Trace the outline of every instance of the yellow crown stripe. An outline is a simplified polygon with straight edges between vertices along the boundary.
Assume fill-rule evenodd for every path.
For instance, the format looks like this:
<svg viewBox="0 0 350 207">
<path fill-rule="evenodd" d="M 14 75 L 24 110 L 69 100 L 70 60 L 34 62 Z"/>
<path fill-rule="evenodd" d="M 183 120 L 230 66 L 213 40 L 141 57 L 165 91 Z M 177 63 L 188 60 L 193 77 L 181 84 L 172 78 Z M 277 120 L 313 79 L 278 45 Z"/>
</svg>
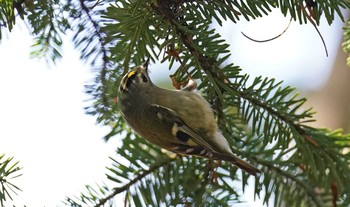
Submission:
<svg viewBox="0 0 350 207">
<path fill-rule="evenodd" d="M 131 70 L 133 71 L 130 71 L 127 75 L 128 78 L 132 76 L 136 73 L 136 70 Z"/>
</svg>

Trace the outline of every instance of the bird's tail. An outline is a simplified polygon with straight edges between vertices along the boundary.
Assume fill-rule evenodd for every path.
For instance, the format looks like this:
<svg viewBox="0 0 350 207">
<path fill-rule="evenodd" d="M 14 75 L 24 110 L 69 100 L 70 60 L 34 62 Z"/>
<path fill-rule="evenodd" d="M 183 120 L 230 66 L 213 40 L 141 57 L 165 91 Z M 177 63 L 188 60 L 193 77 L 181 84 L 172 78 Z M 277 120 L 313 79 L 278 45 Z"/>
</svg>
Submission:
<svg viewBox="0 0 350 207">
<path fill-rule="evenodd" d="M 214 154 L 213 159 L 222 160 L 228 161 L 232 163 L 241 169 L 252 175 L 256 176 L 257 174 L 261 172 L 261 171 L 251 164 L 243 160 L 232 154 L 233 155 L 229 155 L 218 153 L 212 153 Z"/>
<path fill-rule="evenodd" d="M 237 157 L 235 158 L 235 162 L 233 162 L 235 165 L 248 173 L 255 176 L 259 173 L 261 172 L 261 171 L 251 164 Z"/>
<path fill-rule="evenodd" d="M 194 146 L 189 148 L 187 145 L 177 145 L 176 148 L 171 149 L 171 151 L 181 154 L 198 156 L 200 157 L 204 157 L 215 160 L 222 160 L 230 162 L 250 174 L 255 176 L 259 173 L 262 172 L 254 166 L 236 156 L 231 152 L 224 153 L 220 153 L 215 151 L 208 150 L 200 146 Z"/>
</svg>

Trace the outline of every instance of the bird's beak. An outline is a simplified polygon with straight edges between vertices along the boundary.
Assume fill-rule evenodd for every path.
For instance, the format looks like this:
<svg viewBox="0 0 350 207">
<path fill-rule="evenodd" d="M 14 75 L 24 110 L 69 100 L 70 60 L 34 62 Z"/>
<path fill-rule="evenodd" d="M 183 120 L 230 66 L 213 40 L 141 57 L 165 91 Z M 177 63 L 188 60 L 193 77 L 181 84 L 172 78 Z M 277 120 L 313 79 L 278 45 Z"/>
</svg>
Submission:
<svg viewBox="0 0 350 207">
<path fill-rule="evenodd" d="M 147 71 L 148 67 L 148 66 L 150 62 L 150 58 L 148 58 L 145 62 L 144 64 L 143 62 L 143 67 L 146 68 Z"/>
</svg>

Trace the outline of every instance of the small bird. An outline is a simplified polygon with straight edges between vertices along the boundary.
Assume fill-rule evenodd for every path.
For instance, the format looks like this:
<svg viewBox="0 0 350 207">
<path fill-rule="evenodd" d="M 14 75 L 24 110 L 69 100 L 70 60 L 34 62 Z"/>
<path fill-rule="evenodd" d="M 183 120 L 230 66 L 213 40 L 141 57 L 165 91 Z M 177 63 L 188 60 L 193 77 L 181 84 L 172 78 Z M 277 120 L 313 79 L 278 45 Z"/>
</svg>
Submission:
<svg viewBox="0 0 350 207">
<path fill-rule="evenodd" d="M 169 90 L 158 87 L 151 80 L 148 74 L 148 69 L 149 59 L 144 64 L 136 67 L 126 74 L 122 79 L 119 88 L 118 103 L 120 107 L 121 114 L 131 128 L 148 141 L 165 149 L 176 153 L 204 157 L 215 160 L 223 160 L 231 162 L 251 175 L 256 175 L 260 170 L 243 160 L 234 155 L 226 139 L 219 130 L 215 120 L 214 114 L 208 102 L 191 88 L 190 90 Z"/>
</svg>

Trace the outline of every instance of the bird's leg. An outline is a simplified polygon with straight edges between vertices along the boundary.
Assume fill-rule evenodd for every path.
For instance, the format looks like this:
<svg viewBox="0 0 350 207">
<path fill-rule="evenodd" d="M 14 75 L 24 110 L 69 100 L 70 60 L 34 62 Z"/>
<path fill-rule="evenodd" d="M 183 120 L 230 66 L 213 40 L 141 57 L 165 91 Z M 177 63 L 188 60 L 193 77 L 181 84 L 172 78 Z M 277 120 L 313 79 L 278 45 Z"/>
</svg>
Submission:
<svg viewBox="0 0 350 207">
<path fill-rule="evenodd" d="M 170 75 L 170 77 L 172 81 L 174 87 L 179 90 L 186 91 L 192 91 L 196 89 L 197 88 L 197 84 L 192 78 L 190 75 L 191 74 L 188 74 L 189 80 L 185 86 L 185 82 L 178 82 L 176 79 L 175 75 Z"/>
<path fill-rule="evenodd" d="M 161 148 L 161 152 L 167 156 L 167 157 L 171 159 L 175 159 L 179 154 L 180 157 L 180 154 L 175 153 L 165 149 Z"/>
<path fill-rule="evenodd" d="M 197 84 L 188 73 L 189 77 L 189 80 L 185 87 L 184 87 L 180 90 L 187 91 L 192 91 L 196 89 L 197 88 Z"/>
</svg>

